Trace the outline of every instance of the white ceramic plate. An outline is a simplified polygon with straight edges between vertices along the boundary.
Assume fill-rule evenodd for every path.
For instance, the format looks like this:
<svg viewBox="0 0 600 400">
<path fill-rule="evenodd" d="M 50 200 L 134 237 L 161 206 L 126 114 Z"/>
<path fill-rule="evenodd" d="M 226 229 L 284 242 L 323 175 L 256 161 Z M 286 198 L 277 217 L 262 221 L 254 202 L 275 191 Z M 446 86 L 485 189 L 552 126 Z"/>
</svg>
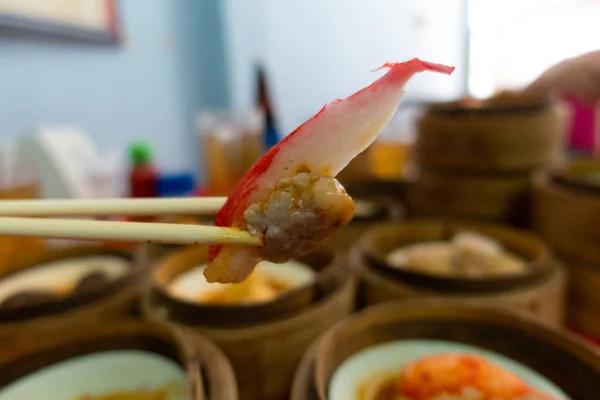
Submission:
<svg viewBox="0 0 600 400">
<path fill-rule="evenodd" d="M 193 268 L 175 278 L 170 284 L 168 289 L 170 294 L 175 297 L 184 300 L 190 300 L 195 301 L 200 294 L 217 293 L 225 289 L 230 284 L 208 283 L 203 275 L 203 271 L 207 264 L 204 265 Z M 313 282 L 316 274 L 315 271 L 305 264 L 295 261 L 291 261 L 281 264 L 277 264 L 266 261 L 263 261 L 256 265 L 256 269 L 267 276 L 278 280 L 282 280 L 291 284 L 291 288 L 296 288 L 307 285 Z"/>
<path fill-rule="evenodd" d="M 22 378 L 12 383 L 0 390 L 0 400 L 80 400 L 85 395 L 96 396 L 135 390 L 157 390 L 163 388 L 168 391 L 168 400 L 186 400 L 186 376 L 184 370 L 172 360 L 153 353 L 130 350 L 117 350 L 85 355 L 52 365 Z"/>
<path fill-rule="evenodd" d="M 24 290 L 48 290 L 67 293 L 85 276 L 90 273 L 99 271 L 103 272 L 111 279 L 115 279 L 126 274 L 131 267 L 131 262 L 123 258 L 111 255 L 95 255 L 55 261 L 39 265 L 10 275 L 6 278 L 0 281 L 0 303 L 12 295 Z"/>
<path fill-rule="evenodd" d="M 402 366 L 425 355 L 444 353 L 474 353 L 484 357 L 503 368 L 512 372 L 518 376 L 531 386 L 558 398 L 568 399 L 565 393 L 543 376 L 526 366 L 499 354 L 476 347 L 454 342 L 431 340 L 405 340 L 386 343 L 368 348 L 353 355 L 344 362 L 335 372 L 332 377 L 329 388 L 329 400 L 358 400 L 358 387 L 374 374 L 381 372 L 400 371 Z"/>
</svg>

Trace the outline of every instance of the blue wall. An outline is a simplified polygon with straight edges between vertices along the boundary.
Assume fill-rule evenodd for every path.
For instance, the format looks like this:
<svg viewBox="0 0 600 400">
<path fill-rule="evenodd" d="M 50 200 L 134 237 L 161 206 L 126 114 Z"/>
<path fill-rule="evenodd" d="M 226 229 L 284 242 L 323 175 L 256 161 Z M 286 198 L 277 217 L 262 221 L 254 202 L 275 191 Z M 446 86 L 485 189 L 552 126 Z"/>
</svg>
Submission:
<svg viewBox="0 0 600 400">
<path fill-rule="evenodd" d="M 198 170 L 200 149 L 196 131 L 196 114 L 202 108 L 248 108 L 254 101 L 255 66 L 259 61 L 268 68 L 270 92 L 276 105 L 281 132 L 288 133 L 335 97 L 343 97 L 371 82 L 377 76 L 368 71 L 388 60 L 400 60 L 417 56 L 458 66 L 452 77 L 423 74 L 409 83 L 409 98 L 451 98 L 461 94 L 465 86 L 466 37 L 465 0 L 447 1 L 440 7 L 437 0 L 381 0 L 371 3 L 360 0 L 204 0 L 120 0 L 126 43 L 117 48 L 30 42 L 0 37 L 0 143 L 40 124 L 75 124 L 89 132 L 101 150 L 124 146 L 135 138 L 147 138 L 155 145 L 159 165 L 170 170 L 184 168 Z M 339 8 L 347 10 L 340 16 Z"/>
<path fill-rule="evenodd" d="M 166 169 L 196 168 L 198 149 L 195 133 L 195 113 L 200 107 L 213 104 L 222 105 L 227 103 L 227 90 L 222 66 L 223 58 L 219 55 L 221 28 L 218 0 L 199 1 L 193 0 L 121 0 L 121 17 L 124 25 L 125 43 L 120 47 L 101 47 L 0 38 L 0 143 L 42 124 L 74 124 L 86 130 L 102 150 L 124 147 L 131 140 L 146 138 L 154 144 L 159 164 Z"/>
<path fill-rule="evenodd" d="M 177 54 L 178 67 L 176 73 L 179 79 L 180 89 L 183 100 L 182 108 L 184 129 L 188 134 L 190 146 L 186 149 L 194 170 L 202 172 L 201 155 L 201 149 L 197 134 L 197 119 L 198 111 L 204 108 L 226 108 L 231 104 L 225 47 L 224 8 L 219 0 L 178 0 L 173 2 L 176 25 L 175 53 Z"/>
</svg>

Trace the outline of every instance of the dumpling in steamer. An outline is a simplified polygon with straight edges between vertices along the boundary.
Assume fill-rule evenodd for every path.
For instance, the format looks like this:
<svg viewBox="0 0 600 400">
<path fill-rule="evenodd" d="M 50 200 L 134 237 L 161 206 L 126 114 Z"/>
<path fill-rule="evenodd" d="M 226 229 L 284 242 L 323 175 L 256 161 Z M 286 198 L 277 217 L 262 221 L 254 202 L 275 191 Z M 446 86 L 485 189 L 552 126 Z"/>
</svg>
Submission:
<svg viewBox="0 0 600 400">
<path fill-rule="evenodd" d="M 475 232 L 462 232 L 457 234 L 449 242 L 422 242 L 401 247 L 389 253 L 386 260 L 393 267 L 427 274 L 438 275 L 468 277 L 503 276 L 524 273 L 527 269 L 527 263 L 521 258 L 506 251 L 498 241 Z"/>
<path fill-rule="evenodd" d="M 456 264 L 463 275 L 468 276 L 503 275 L 519 273 L 523 273 L 526 269 L 526 265 L 523 260 L 510 254 L 505 251 L 500 243 L 493 239 L 478 233 L 472 232 L 461 232 L 454 236 L 452 242 L 456 250 Z"/>
<path fill-rule="evenodd" d="M 453 274 L 455 269 L 454 256 L 454 249 L 450 243 L 444 242 L 427 242 L 407 246 L 395 250 L 388 254 L 387 261 L 390 265 L 403 269 L 432 274 L 441 275 L 446 275 Z"/>
</svg>

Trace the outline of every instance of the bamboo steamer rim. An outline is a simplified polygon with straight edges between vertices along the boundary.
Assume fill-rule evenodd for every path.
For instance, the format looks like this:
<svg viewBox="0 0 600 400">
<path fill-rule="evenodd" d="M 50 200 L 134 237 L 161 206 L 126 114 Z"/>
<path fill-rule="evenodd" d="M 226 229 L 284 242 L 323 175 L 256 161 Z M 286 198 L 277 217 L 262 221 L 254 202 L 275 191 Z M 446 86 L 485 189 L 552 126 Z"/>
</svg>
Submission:
<svg viewBox="0 0 600 400">
<path fill-rule="evenodd" d="M 349 292 L 354 292 L 356 285 L 356 280 L 354 276 L 348 275 L 344 279 L 341 287 L 337 288 L 318 303 L 298 314 L 281 320 L 264 323 L 259 325 L 228 328 L 192 327 L 185 325 L 189 328 L 200 328 L 201 331 L 212 337 L 218 337 L 220 341 L 234 341 L 238 340 L 242 337 L 247 340 L 261 340 L 266 336 L 278 336 L 278 334 L 289 331 L 290 327 L 298 326 L 308 323 L 313 323 L 316 316 L 323 312 L 332 303 Z M 142 308 L 144 316 L 152 320 L 162 320 L 161 316 L 158 316 L 149 301 L 147 293 L 142 299 Z M 177 321 L 168 321 L 180 325 Z"/>
<path fill-rule="evenodd" d="M 308 306 L 318 294 L 319 285 L 332 267 L 336 265 L 336 252 L 316 252 L 317 256 L 329 258 L 325 266 L 316 272 L 320 273 L 315 282 L 292 289 L 270 301 L 266 303 L 225 305 L 219 304 L 204 304 L 185 299 L 178 298 L 170 294 L 167 287 L 173 279 L 207 261 L 208 246 L 196 246 L 185 248 L 166 257 L 155 268 L 152 275 L 153 289 L 153 294 L 158 302 L 169 309 L 172 318 L 188 324 L 194 325 L 199 322 L 210 321 L 212 325 L 225 325 L 242 326 L 252 323 L 259 323 L 278 317 L 284 317 L 285 315 Z"/>
<path fill-rule="evenodd" d="M 339 252 L 332 249 L 323 248 L 323 251 L 329 252 L 333 258 L 327 269 L 327 274 L 323 277 L 327 284 L 333 283 L 332 287 L 317 301 L 304 308 L 297 313 L 285 316 L 279 319 L 268 320 L 252 325 L 230 326 L 225 327 L 198 325 L 188 325 L 184 322 L 174 320 L 167 316 L 158 315 L 153 297 L 153 290 L 147 290 L 140 300 L 142 312 L 146 317 L 155 320 L 164 320 L 191 328 L 199 328 L 210 336 L 217 336 L 221 340 L 225 341 L 238 340 L 242 332 L 245 339 L 250 340 L 258 340 L 267 336 L 276 336 L 278 332 L 288 331 L 290 326 L 295 326 L 310 322 L 333 302 L 350 291 L 354 291 L 356 284 L 356 279 L 343 265 L 344 259 Z M 202 307 L 197 304 L 191 304 L 197 308 Z M 181 252 L 187 252 L 194 249 L 186 249 Z"/>
<path fill-rule="evenodd" d="M 28 269 L 34 269 L 41 265 L 57 261 L 97 255 L 111 255 L 125 259 L 130 262 L 129 272 L 123 276 L 109 282 L 101 287 L 86 293 L 66 296 L 50 303 L 22 307 L 10 311 L 8 319 L 0 319 L 0 328 L 5 324 L 17 326 L 36 321 L 52 320 L 60 316 L 67 316 L 84 308 L 95 307 L 102 307 L 103 300 L 107 305 L 116 304 L 131 296 L 131 291 L 136 281 L 143 279 L 146 269 L 144 265 L 135 262 L 133 251 L 126 247 L 104 247 L 97 245 L 88 245 L 65 248 L 54 249 L 17 261 L 14 267 L 0 274 L 0 280 L 4 279 Z M 27 317 L 12 317 L 12 315 L 24 313 Z"/>
<path fill-rule="evenodd" d="M 590 196 L 600 201 L 600 183 L 596 184 L 592 183 L 585 179 L 581 178 L 581 173 L 592 172 L 597 172 L 600 176 L 600 161 L 589 159 L 587 160 L 583 159 L 581 160 L 577 160 L 559 168 L 556 168 L 550 172 L 550 180 L 558 186 L 568 189 L 572 189 L 583 196 Z"/>
<path fill-rule="evenodd" d="M 600 272 L 600 263 L 597 261 L 591 260 L 581 255 L 576 254 L 572 254 L 571 252 L 556 248 L 554 251 L 556 257 L 561 263 L 565 265 L 570 269 L 574 268 L 586 270 L 591 271 Z"/>
<path fill-rule="evenodd" d="M 438 168 L 426 166 L 421 166 L 415 172 L 408 182 L 408 189 L 418 183 L 420 179 L 426 178 L 443 180 L 444 179 L 452 179 L 456 181 L 480 181 L 484 184 L 508 183 L 514 185 L 522 182 L 531 180 L 531 176 L 535 174 L 535 171 L 541 171 L 541 168 L 536 168 L 533 171 L 529 170 L 456 170 L 445 168 Z"/>
<path fill-rule="evenodd" d="M 311 343 L 303 355 L 294 374 L 294 378 L 290 392 L 290 400 L 309 400 L 315 395 L 314 378 L 313 380 L 314 370 L 314 364 L 318 346 L 324 335 L 324 333 L 311 342 Z"/>
<path fill-rule="evenodd" d="M 536 236 L 524 231 L 501 225 L 464 220 L 436 219 L 415 219 L 398 223 L 380 224 L 372 227 L 364 234 L 353 252 L 353 268 L 360 274 L 366 274 L 379 278 L 383 281 L 390 281 L 392 285 L 396 280 L 426 290 L 433 290 L 438 293 L 445 293 L 461 295 L 476 294 L 490 295 L 518 290 L 546 281 L 555 275 L 558 267 L 552 260 L 548 250 L 542 241 Z M 392 231 L 396 232 L 402 229 L 408 231 L 419 229 L 428 229 L 427 237 L 434 230 L 444 238 L 460 230 L 470 230 L 488 236 L 500 242 L 507 251 L 515 253 L 511 246 L 507 246 L 506 238 L 517 238 L 525 245 L 535 250 L 535 256 L 530 259 L 523 257 L 529 266 L 529 272 L 522 274 L 487 278 L 442 276 L 395 268 L 387 263 L 382 253 L 373 249 L 373 242 L 378 235 Z M 413 243 L 428 243 L 418 240 Z M 497 238 L 499 234 L 504 240 Z"/>
<path fill-rule="evenodd" d="M 452 101 L 429 103 L 425 108 L 424 112 L 428 115 L 436 115 L 451 117 L 472 117 L 496 115 L 504 116 L 507 113 L 532 114 L 546 111 L 552 108 L 553 103 L 549 98 L 527 93 L 514 91 L 505 91 L 497 95 L 486 99 L 476 99 L 468 97 Z"/>
<path fill-rule="evenodd" d="M 457 291 L 455 292 L 441 291 L 425 287 L 409 286 L 413 290 L 417 290 L 423 295 L 427 295 L 428 298 L 440 296 L 444 296 L 454 301 L 467 300 L 488 300 L 500 299 L 504 296 L 519 295 L 525 294 L 529 290 L 536 289 L 535 284 L 529 285 L 514 286 L 503 290 L 493 290 L 474 292 Z M 375 271 L 356 263 L 354 266 L 355 273 L 359 279 L 386 292 L 392 293 L 396 293 L 400 290 L 404 291 L 397 283 L 385 276 Z M 551 284 L 549 279 L 561 279 L 563 273 L 556 263 L 557 267 L 553 269 L 553 275 L 547 279 L 538 283 L 545 286 Z M 400 299 L 396 294 L 396 298 Z"/>
<path fill-rule="evenodd" d="M 7 270 L 0 272 L 0 279 L 3 279 L 9 275 L 22 271 L 29 268 L 33 268 L 39 265 L 61 260 L 65 259 L 83 257 L 91 255 L 104 254 L 112 254 L 124 256 L 128 258 L 132 258 L 133 253 L 130 247 L 124 246 L 102 246 L 97 244 L 95 245 L 79 245 L 70 247 L 50 248 L 46 249 L 43 253 L 29 254 L 25 254 L 20 258 L 14 261 L 13 266 Z"/>
<path fill-rule="evenodd" d="M 548 343 L 562 351 L 572 355 L 580 362 L 600 376 L 600 352 L 570 332 L 560 330 L 538 320 L 532 319 L 520 313 L 508 311 L 498 307 L 484 306 L 454 302 L 444 299 L 420 299 L 395 301 L 369 307 L 337 323 L 325 333 L 316 345 L 316 355 L 314 371 L 314 380 L 316 384 L 316 390 L 320 400 L 327 400 L 327 393 L 330 379 L 333 373 L 351 354 L 336 365 L 331 364 L 337 355 L 333 344 L 341 342 L 339 338 L 355 337 L 361 334 L 364 327 L 370 328 L 378 326 L 384 331 L 386 325 L 390 325 L 390 318 L 397 322 L 407 322 L 423 320 L 460 321 L 467 321 L 489 323 L 507 328 L 515 328 L 525 334 L 538 337 L 540 341 Z M 388 340 L 379 337 L 375 344 L 388 342 Z"/>
<path fill-rule="evenodd" d="M 587 202 L 590 205 L 596 206 L 600 204 L 600 198 L 595 190 L 587 189 L 576 183 L 570 182 L 568 185 L 565 180 L 557 179 L 555 175 L 548 171 L 541 171 L 534 175 L 533 181 L 533 189 L 543 195 L 550 195 L 576 199 Z"/>
<path fill-rule="evenodd" d="M 597 250 L 598 225 L 594 223 L 595 219 L 600 213 L 600 197 L 591 190 L 581 190 L 573 185 L 564 185 L 555 181 L 550 173 L 546 171 L 535 176 L 533 183 L 533 198 L 535 203 L 534 226 L 545 238 L 551 246 L 556 254 L 562 253 L 582 260 L 589 264 L 599 263 L 600 261 Z"/>
<path fill-rule="evenodd" d="M 193 337 L 181 330 L 160 322 L 144 321 L 122 318 L 108 322 L 101 320 L 88 321 L 88 326 L 94 329 L 81 329 L 80 323 L 72 322 L 45 327 L 35 334 L 29 333 L 12 339 L 0 354 L 0 371 L 5 370 L 13 373 L 0 373 L 0 389 L 14 381 L 51 365 L 81 356 L 107 350 L 136 348 L 164 355 L 164 343 L 170 343 L 173 350 L 169 357 L 180 364 L 184 369 L 188 378 L 189 399 L 200 400 L 205 399 L 206 388 L 202 376 L 203 371 L 211 383 L 215 381 L 217 387 L 209 387 L 208 391 L 219 396 L 213 398 L 232 400 L 237 398 L 237 388 L 232 368 L 222 352 L 208 339 L 198 335 Z M 29 368 L 18 368 L 25 362 L 33 362 Z M 145 344 L 140 339 L 149 340 Z M 156 339 L 162 344 L 155 344 Z"/>
<path fill-rule="evenodd" d="M 325 296 L 321 301 L 314 304 L 309 308 L 298 314 L 281 320 L 254 326 L 250 326 L 239 329 L 202 328 L 203 330 L 210 333 L 210 335 L 218 335 L 225 340 L 237 340 L 240 336 L 240 331 L 243 331 L 244 338 L 251 340 L 262 338 L 266 335 L 277 336 L 279 333 L 288 331 L 290 327 L 302 325 L 305 323 L 312 323 L 316 316 L 322 313 L 332 303 L 349 292 L 353 292 L 356 285 L 356 279 L 351 275 L 347 275 L 342 281 L 339 287 L 335 288 L 332 292 Z"/>
<path fill-rule="evenodd" d="M 406 207 L 405 200 L 409 182 L 403 179 L 395 180 L 372 179 L 362 182 L 350 184 L 345 186 L 347 193 L 358 202 L 359 201 L 367 202 L 373 205 L 375 208 L 374 212 L 369 215 L 355 215 L 349 225 L 353 225 L 358 223 L 378 221 L 386 219 L 399 219 Z"/>
</svg>

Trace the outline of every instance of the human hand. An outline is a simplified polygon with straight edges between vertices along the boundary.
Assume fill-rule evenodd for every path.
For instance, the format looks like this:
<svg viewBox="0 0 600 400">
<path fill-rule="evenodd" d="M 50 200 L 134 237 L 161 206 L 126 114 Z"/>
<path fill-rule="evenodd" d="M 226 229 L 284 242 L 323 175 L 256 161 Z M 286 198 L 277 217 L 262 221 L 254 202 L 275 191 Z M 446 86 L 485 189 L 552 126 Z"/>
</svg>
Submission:
<svg viewBox="0 0 600 400">
<path fill-rule="evenodd" d="M 526 88 L 526 92 L 549 96 L 559 95 L 572 97 L 586 104 L 593 104 L 600 101 L 600 51 L 594 51 L 577 57 L 564 60 L 553 66 L 547 70 L 531 84 Z"/>
</svg>

